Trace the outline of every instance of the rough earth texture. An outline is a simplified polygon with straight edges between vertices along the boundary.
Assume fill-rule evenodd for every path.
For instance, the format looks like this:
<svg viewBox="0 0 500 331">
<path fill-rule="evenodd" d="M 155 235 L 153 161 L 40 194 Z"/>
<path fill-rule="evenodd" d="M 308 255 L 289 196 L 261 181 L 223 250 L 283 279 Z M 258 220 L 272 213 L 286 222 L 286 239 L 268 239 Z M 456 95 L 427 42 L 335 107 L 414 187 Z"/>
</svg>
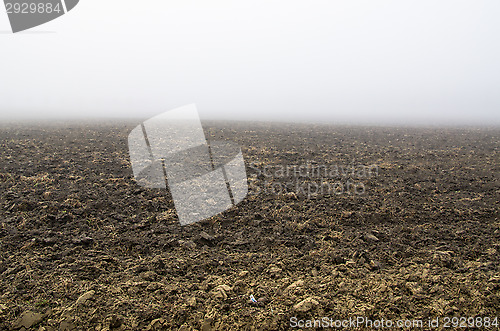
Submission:
<svg viewBox="0 0 500 331">
<path fill-rule="evenodd" d="M 214 330 L 289 329 L 292 316 L 304 320 L 326 316 L 337 319 L 359 316 L 375 319 L 423 319 L 449 316 L 498 317 L 500 309 L 499 139 L 500 129 L 391 128 L 244 123 L 203 123 L 208 138 L 237 141 L 242 148 L 249 178 L 250 194 L 240 205 L 208 220 L 181 228 L 168 191 L 138 187 L 133 177 L 127 149 L 127 135 L 138 122 L 111 123 L 3 124 L 0 129 L 0 329 L 77 330 L 159 330 L 163 329 Z M 293 165 L 320 164 L 338 171 L 321 178 L 294 172 Z M 315 192 L 316 185 L 326 181 L 337 183 L 335 191 Z M 375 173 L 352 173 L 350 169 L 371 166 Z M 355 191 L 343 187 L 349 181 L 364 184 Z M 284 175 L 276 172 L 288 166 L 292 171 Z"/>
</svg>

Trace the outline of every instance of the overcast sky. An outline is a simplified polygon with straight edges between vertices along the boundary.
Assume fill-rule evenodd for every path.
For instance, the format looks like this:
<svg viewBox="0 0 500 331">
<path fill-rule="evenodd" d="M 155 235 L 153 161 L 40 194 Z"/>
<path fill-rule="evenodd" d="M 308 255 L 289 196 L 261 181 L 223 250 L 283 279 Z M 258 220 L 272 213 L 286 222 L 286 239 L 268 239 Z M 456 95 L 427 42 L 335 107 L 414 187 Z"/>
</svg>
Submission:
<svg viewBox="0 0 500 331">
<path fill-rule="evenodd" d="M 185 104 L 196 103 L 202 118 L 261 120 L 352 122 L 356 123 L 453 124 L 500 124 L 500 1 L 462 0 L 348 0 L 282 0 L 179 0 L 175 1 L 81 0 L 78 6 L 62 17 L 24 33 L 12 34 L 5 10 L 0 12 L 0 118 L 17 117 L 97 116 L 146 118 Z"/>
</svg>

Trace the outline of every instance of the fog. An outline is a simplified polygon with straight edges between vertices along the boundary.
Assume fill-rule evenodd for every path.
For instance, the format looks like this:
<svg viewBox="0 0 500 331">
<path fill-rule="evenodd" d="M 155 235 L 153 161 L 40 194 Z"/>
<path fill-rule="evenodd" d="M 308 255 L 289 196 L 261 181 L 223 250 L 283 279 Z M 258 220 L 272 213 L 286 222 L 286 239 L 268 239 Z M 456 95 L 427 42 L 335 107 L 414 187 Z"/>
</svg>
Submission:
<svg viewBox="0 0 500 331">
<path fill-rule="evenodd" d="M 5 10 L 0 13 L 0 119 L 27 118 L 117 117 L 147 118 L 182 105 L 196 103 L 202 119 L 352 123 L 467 125 L 500 125 L 500 44 L 497 39 L 500 29 L 500 4 L 498 0 L 486 1 L 428 0 L 410 1 L 256 0 L 248 1 L 218 0 L 204 1 L 186 0 L 178 1 L 82 0 L 72 11 L 58 19 L 25 32 L 12 34 Z"/>
</svg>

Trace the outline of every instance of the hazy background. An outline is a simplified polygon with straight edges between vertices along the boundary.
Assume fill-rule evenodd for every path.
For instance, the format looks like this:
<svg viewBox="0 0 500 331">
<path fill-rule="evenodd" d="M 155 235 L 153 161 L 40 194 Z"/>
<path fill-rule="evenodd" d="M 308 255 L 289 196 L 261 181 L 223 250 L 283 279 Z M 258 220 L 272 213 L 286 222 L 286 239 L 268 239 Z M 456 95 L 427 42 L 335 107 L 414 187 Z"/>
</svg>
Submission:
<svg viewBox="0 0 500 331">
<path fill-rule="evenodd" d="M 336 123 L 475 124 L 500 124 L 500 1 L 418 0 L 337 1 L 329 0 L 246 1 L 224 0 L 133 1 L 127 0 L 81 0 L 78 6 L 65 16 L 24 33 L 12 34 L 3 5 L 0 15 L 0 118 L 105 117 L 149 117 L 184 104 L 197 103 L 201 118 L 298 121 L 326 121 Z"/>
</svg>

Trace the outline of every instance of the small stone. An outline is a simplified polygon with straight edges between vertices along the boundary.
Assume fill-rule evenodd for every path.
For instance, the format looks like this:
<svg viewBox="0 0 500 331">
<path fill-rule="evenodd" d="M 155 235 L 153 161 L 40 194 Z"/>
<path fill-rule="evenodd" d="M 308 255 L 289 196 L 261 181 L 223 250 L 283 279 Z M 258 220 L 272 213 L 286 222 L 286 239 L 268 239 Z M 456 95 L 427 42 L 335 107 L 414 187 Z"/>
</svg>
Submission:
<svg viewBox="0 0 500 331">
<path fill-rule="evenodd" d="M 269 301 L 267 297 L 263 296 L 265 297 L 262 297 L 258 299 L 257 300 L 258 303 L 260 303 L 264 304 L 268 302 Z"/>
<path fill-rule="evenodd" d="M 200 233 L 200 237 L 208 241 L 212 241 L 214 238 L 214 237 L 203 231 Z"/>
<path fill-rule="evenodd" d="M 369 241 L 378 242 L 379 240 L 376 236 L 370 233 L 369 233 L 364 236 L 365 240 Z"/>
<path fill-rule="evenodd" d="M 225 284 L 217 286 L 217 289 L 222 289 L 226 291 L 227 292 L 231 291 L 231 287 L 227 285 L 223 285 Z"/>
<path fill-rule="evenodd" d="M 296 304 L 293 308 L 298 312 L 307 312 L 319 305 L 319 302 L 314 299 L 315 298 L 310 297 Z"/>
<path fill-rule="evenodd" d="M 197 306 L 196 305 L 196 297 L 192 297 L 188 298 L 187 302 L 188 306 L 193 307 Z"/>
<path fill-rule="evenodd" d="M 95 292 L 96 291 L 92 290 L 85 293 L 78 298 L 76 302 L 76 306 L 78 306 L 84 304 L 85 304 L 86 301 L 90 299 L 94 296 Z"/>
<path fill-rule="evenodd" d="M 214 246 L 216 243 L 216 238 L 213 236 L 203 231 L 194 239 L 194 242 L 200 246 Z"/>
<path fill-rule="evenodd" d="M 13 327 L 16 329 L 23 327 L 28 328 L 39 323 L 43 320 L 44 316 L 43 314 L 36 313 L 29 311 L 24 311 L 26 312 L 22 313 L 20 317 L 14 322 Z"/>
<path fill-rule="evenodd" d="M 155 282 L 151 282 L 146 288 L 147 291 L 153 292 L 161 288 L 163 286 L 159 283 Z"/>
<path fill-rule="evenodd" d="M 270 274 L 277 274 L 281 273 L 282 269 L 278 267 L 274 266 L 270 268 L 269 271 Z"/>
<path fill-rule="evenodd" d="M 82 237 L 73 239 L 73 243 L 76 245 L 89 245 L 93 243 L 93 238 L 85 236 Z"/>
<path fill-rule="evenodd" d="M 239 277 L 244 277 L 248 275 L 249 273 L 249 271 L 244 270 L 246 271 L 242 271 L 239 273 Z"/>
<path fill-rule="evenodd" d="M 375 271 L 375 270 L 379 270 L 380 268 L 380 264 L 379 262 L 375 260 L 371 260 L 370 263 L 369 268 L 370 266 L 370 270 Z"/>
<path fill-rule="evenodd" d="M 158 318 L 153 320 L 152 320 L 147 328 L 147 330 L 157 330 L 161 329 L 162 326 L 165 321 L 163 318 Z"/>
<path fill-rule="evenodd" d="M 157 275 L 154 271 L 149 271 L 141 273 L 141 278 L 147 281 L 154 281 L 156 279 Z"/>
<path fill-rule="evenodd" d="M 299 288 L 303 286 L 304 285 L 304 281 L 302 280 L 298 280 L 296 281 L 287 287 L 286 290 L 287 291 L 296 290 L 294 289 Z"/>
<path fill-rule="evenodd" d="M 191 240 L 186 241 L 182 240 L 178 240 L 178 242 L 179 246 L 183 247 L 187 249 L 192 249 L 196 248 L 196 243 Z"/>
</svg>

